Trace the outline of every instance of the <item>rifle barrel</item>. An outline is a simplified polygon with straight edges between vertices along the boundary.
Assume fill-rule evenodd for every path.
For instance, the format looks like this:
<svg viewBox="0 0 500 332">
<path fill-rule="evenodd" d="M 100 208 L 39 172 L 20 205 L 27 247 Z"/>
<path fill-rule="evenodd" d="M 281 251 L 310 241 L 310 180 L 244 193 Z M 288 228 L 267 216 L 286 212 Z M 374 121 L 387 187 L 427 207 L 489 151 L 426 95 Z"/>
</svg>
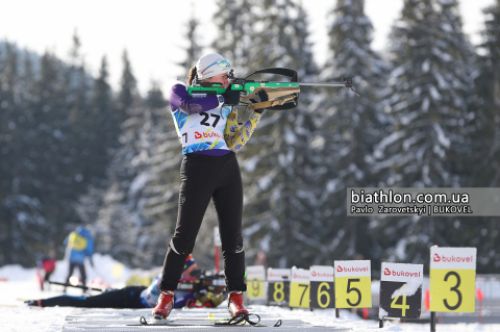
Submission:
<svg viewBox="0 0 500 332">
<path fill-rule="evenodd" d="M 324 87 L 346 87 L 347 82 L 337 82 L 319 83 L 309 82 L 307 83 L 299 83 L 300 86 L 307 86 Z"/>
</svg>

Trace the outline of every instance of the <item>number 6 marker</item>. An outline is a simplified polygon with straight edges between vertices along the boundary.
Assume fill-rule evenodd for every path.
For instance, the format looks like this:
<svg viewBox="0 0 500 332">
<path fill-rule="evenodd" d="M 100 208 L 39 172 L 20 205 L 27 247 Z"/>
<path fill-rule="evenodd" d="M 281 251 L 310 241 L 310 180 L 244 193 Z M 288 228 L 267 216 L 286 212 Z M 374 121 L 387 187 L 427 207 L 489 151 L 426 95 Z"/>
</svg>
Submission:
<svg viewBox="0 0 500 332">
<path fill-rule="evenodd" d="M 310 267 L 310 283 L 311 287 L 310 294 L 310 302 L 311 308 L 325 309 L 328 308 L 335 308 L 334 297 L 334 270 L 332 266 L 322 266 L 316 265 Z"/>
</svg>

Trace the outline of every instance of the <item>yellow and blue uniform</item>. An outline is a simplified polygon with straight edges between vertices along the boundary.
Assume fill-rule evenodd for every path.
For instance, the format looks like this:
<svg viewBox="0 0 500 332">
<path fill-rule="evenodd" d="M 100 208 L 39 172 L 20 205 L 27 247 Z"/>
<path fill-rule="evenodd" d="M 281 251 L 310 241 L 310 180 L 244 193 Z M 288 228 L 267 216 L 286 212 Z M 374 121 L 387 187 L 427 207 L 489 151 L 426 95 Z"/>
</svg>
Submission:
<svg viewBox="0 0 500 332">
<path fill-rule="evenodd" d="M 182 147 L 182 152 L 184 155 L 192 153 L 200 153 L 206 155 L 220 156 L 229 152 L 229 150 L 236 151 L 240 150 L 249 140 L 257 125 L 261 115 L 253 111 L 250 119 L 243 124 L 238 124 L 238 115 L 236 109 L 231 106 L 224 104 L 224 100 L 222 96 L 209 95 L 197 96 L 191 96 L 187 93 L 186 86 L 180 83 L 173 86 L 170 98 L 172 109 L 172 115 L 177 133 Z"/>
<path fill-rule="evenodd" d="M 93 254 L 94 246 L 92 233 L 87 229 L 83 227 L 78 227 L 76 230 L 70 233 L 67 239 L 67 248 L 69 257 L 69 261 L 75 263 L 83 263 L 85 258 L 88 257 L 90 258 Z"/>
<path fill-rule="evenodd" d="M 94 248 L 94 242 L 93 237 L 90 231 L 86 227 L 79 226 L 75 231 L 71 232 L 65 242 L 67 247 L 67 254 L 69 261 L 69 267 L 66 281 L 67 285 L 71 276 L 75 268 L 79 269 L 82 282 L 84 286 L 86 283 L 86 271 L 84 261 L 86 257 L 90 260 L 91 264 L 93 264 L 92 259 Z"/>
</svg>

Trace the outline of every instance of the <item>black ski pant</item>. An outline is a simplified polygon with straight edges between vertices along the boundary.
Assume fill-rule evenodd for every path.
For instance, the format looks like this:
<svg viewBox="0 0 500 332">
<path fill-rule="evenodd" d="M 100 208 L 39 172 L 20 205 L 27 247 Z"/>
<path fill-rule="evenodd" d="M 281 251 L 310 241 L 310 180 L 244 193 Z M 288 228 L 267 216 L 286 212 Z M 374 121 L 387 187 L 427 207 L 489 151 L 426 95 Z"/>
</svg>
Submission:
<svg viewBox="0 0 500 332">
<path fill-rule="evenodd" d="M 44 307 L 63 306 L 77 307 L 94 308 L 130 308 L 134 309 L 147 307 L 142 302 L 140 296 L 141 292 L 147 287 L 141 286 L 130 286 L 116 290 L 107 291 L 95 296 L 70 296 L 66 295 L 40 300 L 40 306 Z"/>
<path fill-rule="evenodd" d="M 50 278 L 51 276 L 54 271 L 49 271 L 51 272 L 45 272 L 44 278 L 44 282 L 49 282 L 50 280 Z"/>
<path fill-rule="evenodd" d="M 78 268 L 80 273 L 81 281 L 84 286 L 86 285 L 86 271 L 85 266 L 83 262 L 82 263 L 70 262 L 69 265 L 69 269 L 65 284 L 69 284 L 69 280 L 73 273 L 75 268 Z"/>
<path fill-rule="evenodd" d="M 245 256 L 243 248 L 242 229 L 242 211 L 243 199 L 241 175 L 238 163 L 234 152 L 222 156 L 208 156 L 196 154 L 185 155 L 181 163 L 180 174 L 181 181 L 179 197 L 177 222 L 175 232 L 170 242 L 164 261 L 162 279 L 160 286 L 161 290 L 175 290 L 183 269 L 185 257 L 193 251 L 197 235 L 206 210 L 212 197 L 217 212 L 225 267 L 226 284 L 228 291 L 246 291 L 246 285 L 244 281 L 245 265 Z"/>
</svg>

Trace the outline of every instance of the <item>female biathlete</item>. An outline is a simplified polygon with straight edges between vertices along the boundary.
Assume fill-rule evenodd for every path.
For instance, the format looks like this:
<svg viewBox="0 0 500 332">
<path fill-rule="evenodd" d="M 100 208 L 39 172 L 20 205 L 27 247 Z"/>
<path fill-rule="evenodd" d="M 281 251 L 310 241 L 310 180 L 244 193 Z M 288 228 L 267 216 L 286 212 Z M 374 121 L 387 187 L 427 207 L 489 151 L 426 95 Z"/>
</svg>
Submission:
<svg viewBox="0 0 500 332">
<path fill-rule="evenodd" d="M 157 319 L 166 319 L 174 306 L 174 295 L 186 255 L 192 252 L 199 229 L 208 204 L 212 197 L 217 212 L 225 267 L 225 277 L 228 294 L 228 309 L 232 317 L 245 316 L 249 314 L 243 303 L 243 292 L 247 290 L 244 279 L 245 267 L 245 256 L 242 235 L 242 210 L 243 200 L 241 175 L 235 152 L 243 147 L 251 136 L 261 116 L 261 111 L 252 112 L 246 124 L 239 125 L 236 109 L 232 107 L 238 104 L 239 92 L 235 95 L 229 91 L 221 95 L 190 95 L 187 91 L 187 86 L 179 83 L 172 87 L 170 95 L 172 114 L 182 147 L 183 158 L 180 169 L 180 188 L 176 229 L 168 247 L 164 262 L 162 278 L 160 285 L 161 293 L 152 312 L 153 317 Z M 228 88 L 230 83 L 231 67 L 230 62 L 220 54 L 211 53 L 201 57 L 189 72 L 187 85 L 220 83 L 224 88 Z M 259 93 L 253 101 L 264 101 L 266 97 L 265 93 Z"/>
</svg>

